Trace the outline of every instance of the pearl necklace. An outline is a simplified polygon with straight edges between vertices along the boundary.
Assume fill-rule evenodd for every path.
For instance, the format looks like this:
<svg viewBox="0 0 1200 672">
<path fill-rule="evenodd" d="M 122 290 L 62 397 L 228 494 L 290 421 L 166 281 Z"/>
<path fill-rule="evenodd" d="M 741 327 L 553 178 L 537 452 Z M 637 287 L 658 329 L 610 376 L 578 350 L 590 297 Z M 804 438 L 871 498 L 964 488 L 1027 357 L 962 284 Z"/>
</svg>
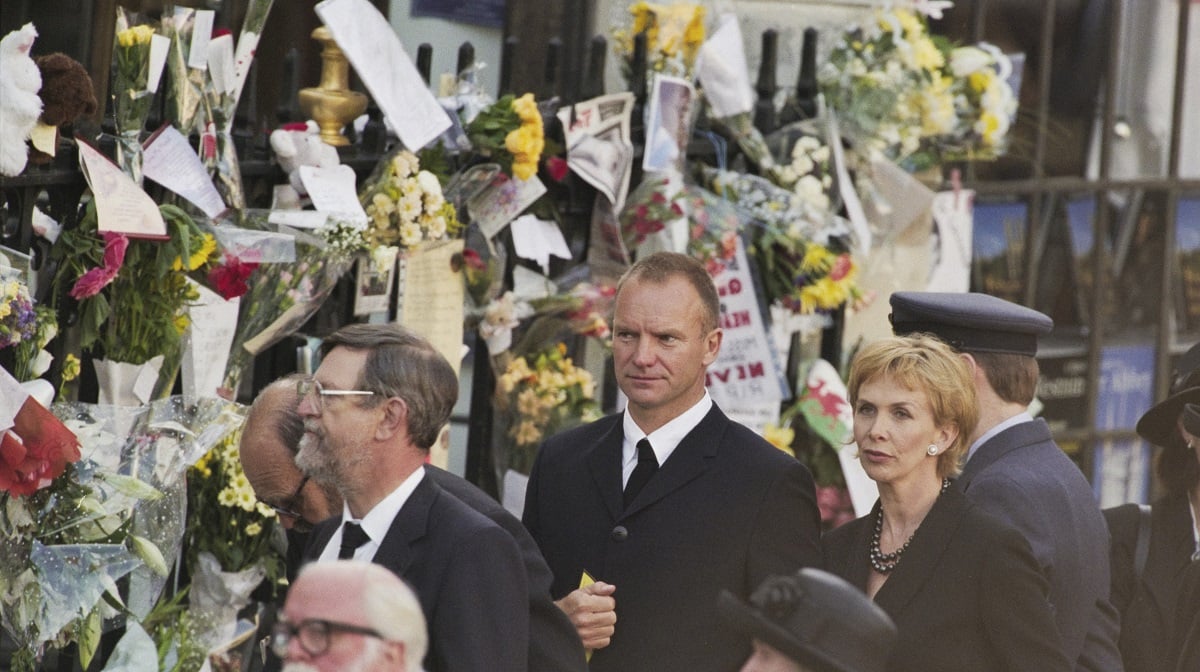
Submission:
<svg viewBox="0 0 1200 672">
<path fill-rule="evenodd" d="M 880 548 L 883 517 L 882 503 L 875 521 L 871 545 L 869 551 L 869 557 L 870 563 L 874 570 L 880 574 L 885 576 L 891 573 L 897 566 L 903 554 L 915 537 L 916 531 L 895 551 L 891 553 L 883 553 Z M 947 489 L 950 484 L 950 479 L 943 479 L 939 495 Z"/>
</svg>

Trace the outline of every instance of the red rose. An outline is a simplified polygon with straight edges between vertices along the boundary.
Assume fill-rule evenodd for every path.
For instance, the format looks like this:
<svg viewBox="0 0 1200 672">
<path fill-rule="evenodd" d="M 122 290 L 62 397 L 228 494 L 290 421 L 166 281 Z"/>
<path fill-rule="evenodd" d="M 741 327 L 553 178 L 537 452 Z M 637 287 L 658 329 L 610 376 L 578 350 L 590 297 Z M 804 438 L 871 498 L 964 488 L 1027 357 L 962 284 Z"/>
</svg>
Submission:
<svg viewBox="0 0 1200 672">
<path fill-rule="evenodd" d="M 0 491 L 8 492 L 15 496 L 27 496 L 51 484 L 65 469 L 67 464 L 78 461 L 81 457 L 77 438 L 55 417 L 33 398 L 27 398 L 15 418 L 13 430 L 5 432 L 0 440 Z"/>
<path fill-rule="evenodd" d="M 830 280 L 839 281 L 846 277 L 852 268 L 852 260 L 849 254 L 843 253 L 837 257 L 829 273 Z"/>
</svg>

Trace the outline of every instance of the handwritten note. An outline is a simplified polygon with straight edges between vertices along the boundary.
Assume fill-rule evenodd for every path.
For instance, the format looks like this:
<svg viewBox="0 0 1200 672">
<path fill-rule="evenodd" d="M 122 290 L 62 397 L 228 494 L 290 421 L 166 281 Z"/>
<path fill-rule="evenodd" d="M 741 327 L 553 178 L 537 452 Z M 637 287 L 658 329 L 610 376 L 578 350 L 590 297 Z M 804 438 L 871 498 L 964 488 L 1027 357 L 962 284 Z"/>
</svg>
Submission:
<svg viewBox="0 0 1200 672">
<path fill-rule="evenodd" d="M 341 214 L 346 216 L 350 222 L 366 226 L 368 218 L 358 198 L 356 188 L 356 175 L 353 169 L 346 164 L 326 167 L 300 166 L 299 175 L 316 211 Z"/>
<path fill-rule="evenodd" d="M 398 322 L 426 338 L 446 358 L 457 373 L 460 367 L 463 338 L 463 318 L 464 284 L 459 264 L 452 264 L 456 256 L 461 259 L 465 241 L 460 239 L 424 245 L 417 249 L 409 251 L 401 259 L 401 289 Z"/>
<path fill-rule="evenodd" d="M 450 119 L 426 85 L 387 19 L 367 0 L 325 0 L 314 7 L 316 11 L 407 148 L 416 151 L 435 139 L 451 125 Z"/>
<path fill-rule="evenodd" d="M 80 166 L 95 197 L 99 231 L 111 231 L 135 237 L 155 239 L 168 239 L 166 226 L 156 203 L 149 195 L 105 156 L 86 142 L 77 142 Z"/>
<path fill-rule="evenodd" d="M 226 207 L 203 164 L 185 136 L 168 123 L 158 130 L 146 142 L 143 149 L 143 173 L 145 177 L 169 189 L 195 205 L 210 218 L 217 219 Z"/>
</svg>

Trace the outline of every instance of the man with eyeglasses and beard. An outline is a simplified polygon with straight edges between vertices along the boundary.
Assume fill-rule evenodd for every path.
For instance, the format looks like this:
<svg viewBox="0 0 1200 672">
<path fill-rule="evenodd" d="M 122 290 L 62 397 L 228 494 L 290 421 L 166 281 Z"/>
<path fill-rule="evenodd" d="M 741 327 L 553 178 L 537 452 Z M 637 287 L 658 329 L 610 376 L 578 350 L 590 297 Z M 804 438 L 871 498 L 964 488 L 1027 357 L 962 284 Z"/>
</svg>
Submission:
<svg viewBox="0 0 1200 672">
<path fill-rule="evenodd" d="M 527 670 L 530 624 L 529 581 L 516 540 L 504 529 L 439 486 L 423 467 L 430 449 L 449 417 L 458 395 L 458 377 L 443 356 L 423 338 L 397 325 L 351 324 L 326 337 L 321 347 L 321 364 L 313 376 L 298 383 L 299 412 L 305 429 L 295 463 L 316 481 L 334 484 L 344 501 L 342 515 L 316 525 L 303 556 L 308 560 L 354 559 L 383 565 L 408 582 L 418 595 L 428 622 L 430 645 L 424 664 L 430 672 L 514 671 Z"/>
<path fill-rule="evenodd" d="M 284 661 L 283 672 L 419 672 L 428 642 L 425 619 L 418 598 L 403 581 L 382 566 L 360 561 L 341 560 L 307 565 L 292 587 L 273 629 L 271 648 Z"/>
<path fill-rule="evenodd" d="M 308 379 L 300 374 L 292 374 L 269 384 L 259 392 L 247 417 L 241 445 L 241 456 L 246 476 L 259 499 L 273 508 L 288 531 L 289 549 L 288 561 L 289 579 L 299 567 L 309 529 L 317 523 L 337 515 L 342 507 L 341 497 L 332 487 L 306 476 L 295 463 L 296 450 L 304 432 L 303 421 L 298 412 L 297 383 Z M 520 548 L 528 579 L 530 620 L 528 662 L 528 672 L 587 672 L 581 643 L 566 615 L 552 601 L 549 591 L 552 575 L 535 543 L 519 520 L 483 491 L 459 476 L 427 464 L 424 475 L 444 490 L 499 525 L 514 538 Z M 268 664 L 266 671 L 278 670 L 278 665 Z"/>
</svg>

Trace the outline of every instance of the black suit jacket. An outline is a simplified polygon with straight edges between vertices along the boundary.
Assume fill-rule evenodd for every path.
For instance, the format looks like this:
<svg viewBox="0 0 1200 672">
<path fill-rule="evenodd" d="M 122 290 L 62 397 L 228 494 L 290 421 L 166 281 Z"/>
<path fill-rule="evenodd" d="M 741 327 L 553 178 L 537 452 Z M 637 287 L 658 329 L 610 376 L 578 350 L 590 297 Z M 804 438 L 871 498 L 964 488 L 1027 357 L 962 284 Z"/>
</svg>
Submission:
<svg viewBox="0 0 1200 672">
<path fill-rule="evenodd" d="M 552 437 L 540 448 L 528 485 L 524 520 L 554 574 L 552 593 L 557 599 L 577 588 L 583 571 L 616 587 L 616 629 L 610 645 L 593 653 L 591 672 L 689 672 L 737 670 L 750 652 L 748 639 L 728 629 L 716 611 L 717 593 L 726 588 L 743 599 L 768 575 L 790 573 L 819 562 L 819 519 L 812 476 L 802 464 L 771 446 L 747 428 L 731 421 L 715 405 L 654 475 L 627 510 L 622 505 L 622 416 L 618 414 Z"/>
<path fill-rule="evenodd" d="M 1049 584 L 1055 621 L 1062 638 L 1064 651 L 1077 671 L 1120 672 L 1121 664 L 1117 647 L 1118 615 L 1109 601 L 1110 579 L 1107 528 L 1090 486 L 1081 471 L 1054 442 L 1048 425 L 1040 419 L 1011 426 L 983 443 L 968 460 L 956 484 L 976 506 L 1022 532 Z"/>
<path fill-rule="evenodd" d="M 873 600 L 891 616 L 898 630 L 898 639 L 887 669 L 891 672 L 990 672 L 1047 672 L 1073 669 L 1063 650 L 1047 599 L 1048 587 L 1023 537 L 1015 530 L 972 505 L 961 492 L 952 487 L 940 496 L 912 539 L 898 565 Z M 873 513 L 827 533 L 822 541 L 827 569 L 865 591 L 870 570 L 869 553 L 878 502 Z"/>
<path fill-rule="evenodd" d="M 427 672 L 480 672 L 517 671 L 526 669 L 529 637 L 529 587 L 519 548 L 509 533 L 439 487 L 427 473 L 401 509 L 372 560 L 402 577 L 416 592 L 426 616 L 431 645 L 423 663 Z M 317 559 L 341 523 L 339 516 L 316 525 L 304 554 L 308 560 Z"/>
<path fill-rule="evenodd" d="M 529 672 L 586 672 L 587 666 L 581 641 L 566 614 L 554 604 L 550 592 L 553 577 L 535 542 L 521 522 L 485 492 L 459 476 L 430 465 L 425 465 L 426 475 L 447 492 L 496 523 L 513 537 L 520 549 L 529 584 L 530 635 L 528 657 Z"/>
<path fill-rule="evenodd" d="M 1154 672 L 1173 669 L 1190 623 L 1177 621 L 1177 615 L 1189 600 L 1200 600 L 1200 595 L 1181 593 L 1189 564 L 1195 546 L 1187 495 L 1178 494 L 1165 497 L 1153 504 L 1151 516 L 1149 550 L 1142 576 L 1135 577 L 1134 558 L 1140 513 L 1137 505 L 1126 505 L 1104 510 L 1112 535 L 1113 601 L 1121 613 L 1120 649 L 1125 663 L 1125 672 Z"/>
</svg>

